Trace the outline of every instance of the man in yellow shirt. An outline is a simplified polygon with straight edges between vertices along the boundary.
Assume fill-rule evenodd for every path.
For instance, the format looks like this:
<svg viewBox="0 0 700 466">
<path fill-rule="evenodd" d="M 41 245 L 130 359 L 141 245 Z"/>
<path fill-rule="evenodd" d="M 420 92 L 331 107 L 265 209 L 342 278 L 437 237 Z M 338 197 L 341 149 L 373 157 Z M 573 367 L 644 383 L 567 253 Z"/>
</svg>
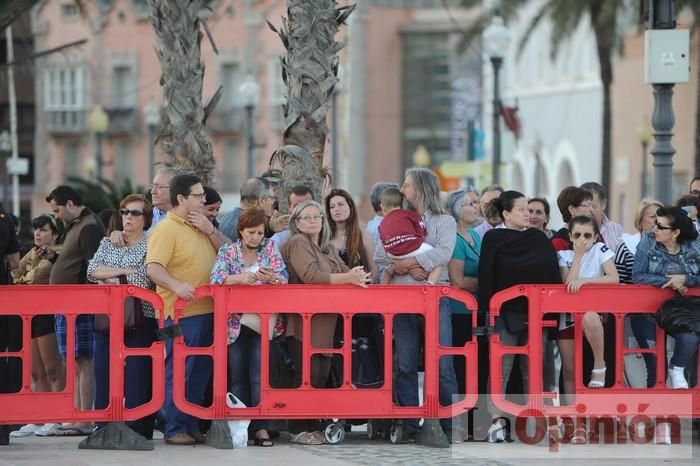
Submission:
<svg viewBox="0 0 700 466">
<path fill-rule="evenodd" d="M 147 273 L 157 286 L 157 291 L 165 303 L 166 326 L 173 325 L 174 304 L 178 297 L 189 301 L 179 322 L 187 346 L 208 346 L 212 344 L 213 328 L 213 303 L 210 298 L 193 301 L 195 288 L 209 283 L 210 273 L 215 263 L 216 251 L 206 234 L 192 225 L 192 218 L 203 209 L 205 198 L 204 190 L 200 179 L 193 175 L 185 174 L 174 177 L 170 183 L 170 195 L 173 209 L 169 211 L 166 218 L 157 224 L 149 236 L 147 259 Z M 165 406 L 166 420 L 165 443 L 179 445 L 189 445 L 205 441 L 198 429 L 198 419 L 178 411 L 173 402 L 173 370 L 172 339 L 166 340 L 166 373 Z M 200 405 L 212 370 L 211 359 L 202 356 L 187 358 L 185 370 L 187 401 Z"/>
</svg>

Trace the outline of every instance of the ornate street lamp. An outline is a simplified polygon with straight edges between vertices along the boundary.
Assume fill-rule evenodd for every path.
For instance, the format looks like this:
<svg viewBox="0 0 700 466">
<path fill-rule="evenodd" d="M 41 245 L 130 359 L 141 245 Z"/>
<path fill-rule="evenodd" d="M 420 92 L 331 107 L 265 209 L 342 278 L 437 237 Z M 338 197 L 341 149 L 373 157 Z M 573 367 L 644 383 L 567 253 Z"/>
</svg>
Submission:
<svg viewBox="0 0 700 466">
<path fill-rule="evenodd" d="M 493 68 L 494 81 L 493 86 L 493 146 L 492 169 L 492 178 L 493 184 L 500 185 L 501 143 L 500 123 L 501 103 L 499 88 L 499 74 L 503 59 L 508 50 L 511 39 L 511 33 L 505 26 L 502 17 L 494 16 L 483 34 L 483 41 L 486 52 L 490 58 Z"/>
<path fill-rule="evenodd" d="M 109 126 L 109 117 L 100 104 L 96 104 L 88 118 L 88 121 L 90 129 L 95 135 L 96 143 L 96 174 L 97 178 L 102 178 L 104 162 L 102 150 L 102 141 L 104 133 L 106 132 Z"/>
</svg>

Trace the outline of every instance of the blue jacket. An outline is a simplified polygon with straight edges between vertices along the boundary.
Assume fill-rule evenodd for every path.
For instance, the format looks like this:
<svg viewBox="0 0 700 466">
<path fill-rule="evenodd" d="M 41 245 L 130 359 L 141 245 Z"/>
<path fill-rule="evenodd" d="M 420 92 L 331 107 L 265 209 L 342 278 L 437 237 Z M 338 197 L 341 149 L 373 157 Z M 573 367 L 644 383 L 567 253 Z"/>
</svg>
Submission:
<svg viewBox="0 0 700 466">
<path fill-rule="evenodd" d="M 634 283 L 661 286 L 668 281 L 665 271 L 670 255 L 664 246 L 656 241 L 653 231 L 643 235 L 636 251 L 632 273 L 632 279 Z M 685 273 L 687 287 L 700 286 L 700 241 L 696 240 L 681 244 L 680 261 Z"/>
</svg>

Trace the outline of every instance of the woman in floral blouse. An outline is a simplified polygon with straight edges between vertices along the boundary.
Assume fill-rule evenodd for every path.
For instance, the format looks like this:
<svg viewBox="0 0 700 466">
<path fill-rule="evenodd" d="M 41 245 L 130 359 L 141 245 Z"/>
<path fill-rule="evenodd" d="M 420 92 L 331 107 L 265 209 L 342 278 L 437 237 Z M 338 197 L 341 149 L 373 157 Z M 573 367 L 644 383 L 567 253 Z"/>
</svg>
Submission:
<svg viewBox="0 0 700 466">
<path fill-rule="evenodd" d="M 264 238 L 266 216 L 263 210 L 256 208 L 251 208 L 240 214 L 237 226 L 238 240 L 234 243 L 224 245 L 220 248 L 211 276 L 211 283 L 217 285 L 247 285 L 288 283 L 288 276 L 283 259 L 275 243 Z M 228 342 L 229 388 L 232 393 L 247 406 L 257 406 L 260 401 L 261 340 L 260 336 L 261 318 L 255 314 L 230 314 L 228 318 Z M 255 445 L 266 447 L 272 446 L 265 420 L 253 420 L 249 428 L 255 433 Z M 269 333 L 271 338 L 284 334 L 284 324 L 281 318 L 272 316 L 269 321 L 271 327 Z"/>
</svg>

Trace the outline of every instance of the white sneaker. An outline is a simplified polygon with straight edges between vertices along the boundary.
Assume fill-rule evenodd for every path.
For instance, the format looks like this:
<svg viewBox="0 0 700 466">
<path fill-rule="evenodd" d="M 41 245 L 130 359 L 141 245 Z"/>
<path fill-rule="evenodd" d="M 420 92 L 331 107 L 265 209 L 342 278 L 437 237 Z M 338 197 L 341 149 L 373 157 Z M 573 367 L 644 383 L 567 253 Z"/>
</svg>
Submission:
<svg viewBox="0 0 700 466">
<path fill-rule="evenodd" d="M 487 439 L 488 443 L 502 443 L 505 439 L 506 427 L 504 421 L 500 419 L 496 419 L 489 428 L 487 434 Z"/>
<path fill-rule="evenodd" d="M 18 438 L 31 436 L 35 435 L 35 432 L 43 426 L 32 424 L 27 424 L 17 430 L 10 433 L 10 437 L 14 438 Z"/>
<path fill-rule="evenodd" d="M 688 389 L 689 387 L 688 383 L 684 375 L 684 368 L 680 367 L 671 367 L 669 370 L 670 388 L 677 389 Z"/>
<path fill-rule="evenodd" d="M 49 424 L 45 424 L 38 429 L 36 430 L 35 435 L 38 436 L 42 437 L 51 436 L 59 429 L 60 425 L 61 424 L 51 423 L 47 423 Z"/>
</svg>

